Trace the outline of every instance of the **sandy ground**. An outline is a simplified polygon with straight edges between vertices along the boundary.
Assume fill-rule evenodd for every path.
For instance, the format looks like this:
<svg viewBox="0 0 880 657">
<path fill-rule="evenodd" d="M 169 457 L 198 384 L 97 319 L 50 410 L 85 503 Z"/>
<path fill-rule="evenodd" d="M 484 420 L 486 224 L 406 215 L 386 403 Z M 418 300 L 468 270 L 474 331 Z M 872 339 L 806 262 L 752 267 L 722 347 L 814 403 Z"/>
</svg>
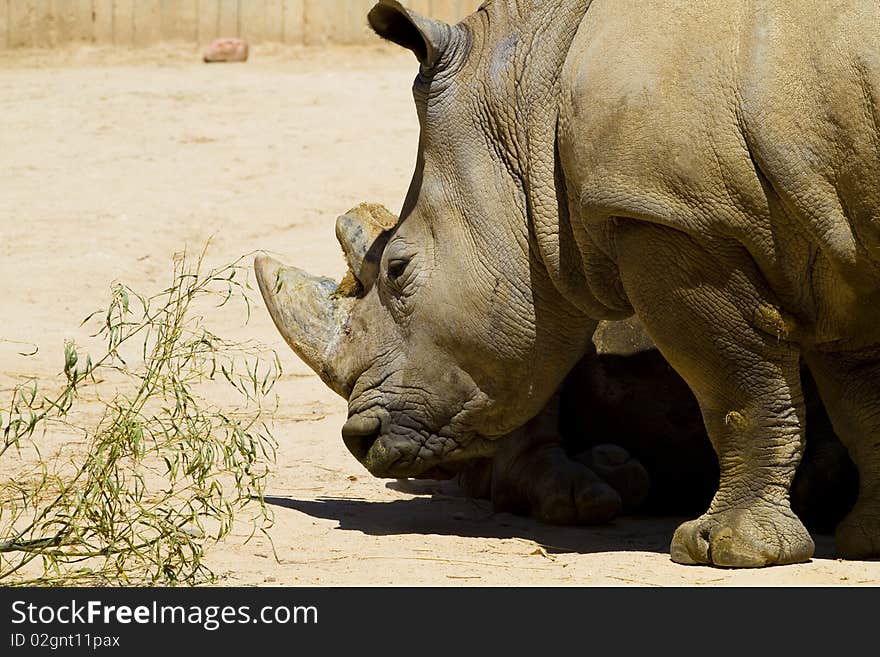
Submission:
<svg viewBox="0 0 880 657">
<path fill-rule="evenodd" d="M 167 281 L 171 255 L 182 249 L 198 250 L 212 237 L 209 261 L 218 265 L 256 249 L 271 249 L 290 263 L 338 278 L 344 266 L 332 233 L 335 216 L 364 199 L 398 208 L 407 186 L 415 153 L 417 126 L 408 88 L 416 68 L 408 55 L 376 49 L 256 51 L 249 64 L 205 66 L 195 54 L 166 48 L 141 54 L 94 50 L 0 55 L 0 288 L 3 310 L 0 339 L 37 343 L 42 349 L 35 358 L 19 357 L 21 345 L 0 341 L 0 390 L 27 375 L 57 376 L 63 339 L 85 339 L 78 321 L 105 302 L 111 281 L 122 280 L 141 290 L 156 290 Z M 809 564 L 753 571 L 730 571 L 674 565 L 666 552 L 678 518 L 625 518 L 603 528 L 555 528 L 505 514 L 493 514 L 487 503 L 460 498 L 450 484 L 374 480 L 346 451 L 339 436 L 346 407 L 284 346 L 255 295 L 258 310 L 245 330 L 226 327 L 278 347 L 285 368 L 275 432 L 281 445 L 269 492 L 276 523 L 271 532 L 280 562 L 264 539 L 245 543 L 242 530 L 211 551 L 209 561 L 226 585 L 824 585 L 880 583 L 880 563 L 836 561 L 830 537 L 817 537 L 817 557 Z"/>
</svg>

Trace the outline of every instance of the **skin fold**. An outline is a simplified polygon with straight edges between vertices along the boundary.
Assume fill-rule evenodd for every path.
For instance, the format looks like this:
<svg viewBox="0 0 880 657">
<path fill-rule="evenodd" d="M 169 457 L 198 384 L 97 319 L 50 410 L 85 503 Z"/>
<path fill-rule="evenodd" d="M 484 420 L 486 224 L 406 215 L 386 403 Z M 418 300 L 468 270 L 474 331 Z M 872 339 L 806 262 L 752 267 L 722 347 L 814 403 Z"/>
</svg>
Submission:
<svg viewBox="0 0 880 657">
<path fill-rule="evenodd" d="M 598 323 L 635 317 L 693 396 L 718 461 L 718 486 L 705 513 L 678 528 L 670 554 L 676 562 L 744 568 L 809 560 L 814 542 L 792 507 L 792 484 L 805 451 L 808 415 L 802 367 L 807 370 L 834 429 L 859 471 L 858 501 L 836 530 L 838 552 L 848 558 L 880 557 L 880 129 L 880 7 L 872 0 L 738 0 L 727 2 L 596 0 L 493 0 L 455 27 L 419 16 L 392 0 L 382 0 L 367 17 L 377 34 L 414 52 L 421 67 L 412 89 L 421 127 L 415 172 L 397 224 L 380 232 L 362 257 L 348 257 L 356 283 L 346 288 L 262 257 L 255 265 L 269 312 L 292 348 L 350 405 L 342 436 L 352 453 L 377 477 L 417 477 L 455 474 L 475 460 L 500 455 L 517 441 L 499 440 L 536 421 L 573 367 L 591 352 Z M 588 491 L 580 507 L 599 517 L 613 512 L 608 483 L 599 477 L 577 488 Z M 550 448 L 541 448 L 536 481 L 562 466 Z M 342 245 L 359 243 L 354 227 L 336 224 Z"/>
</svg>

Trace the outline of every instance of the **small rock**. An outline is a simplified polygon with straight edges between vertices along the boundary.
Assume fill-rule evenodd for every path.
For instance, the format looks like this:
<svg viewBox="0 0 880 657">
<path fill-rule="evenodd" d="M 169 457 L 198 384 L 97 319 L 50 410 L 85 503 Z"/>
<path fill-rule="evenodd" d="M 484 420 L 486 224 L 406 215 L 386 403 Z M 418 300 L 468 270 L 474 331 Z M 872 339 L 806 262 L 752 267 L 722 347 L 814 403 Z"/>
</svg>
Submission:
<svg viewBox="0 0 880 657">
<path fill-rule="evenodd" d="M 221 38 L 213 40 L 206 50 L 203 57 L 203 61 L 207 63 L 226 62 L 243 62 L 247 61 L 249 52 L 249 47 L 246 41 L 238 38 Z"/>
</svg>

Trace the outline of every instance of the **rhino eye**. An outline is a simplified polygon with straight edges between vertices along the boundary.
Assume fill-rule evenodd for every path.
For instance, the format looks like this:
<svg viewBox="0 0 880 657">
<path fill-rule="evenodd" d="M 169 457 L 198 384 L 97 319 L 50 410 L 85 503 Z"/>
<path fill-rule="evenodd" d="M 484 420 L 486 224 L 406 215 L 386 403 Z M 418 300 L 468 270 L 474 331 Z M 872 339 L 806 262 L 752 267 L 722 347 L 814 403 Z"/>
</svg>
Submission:
<svg viewBox="0 0 880 657">
<path fill-rule="evenodd" d="M 389 261 L 387 268 L 387 275 L 390 281 L 397 282 L 398 280 L 405 272 L 409 263 L 409 259 L 398 258 Z"/>
</svg>

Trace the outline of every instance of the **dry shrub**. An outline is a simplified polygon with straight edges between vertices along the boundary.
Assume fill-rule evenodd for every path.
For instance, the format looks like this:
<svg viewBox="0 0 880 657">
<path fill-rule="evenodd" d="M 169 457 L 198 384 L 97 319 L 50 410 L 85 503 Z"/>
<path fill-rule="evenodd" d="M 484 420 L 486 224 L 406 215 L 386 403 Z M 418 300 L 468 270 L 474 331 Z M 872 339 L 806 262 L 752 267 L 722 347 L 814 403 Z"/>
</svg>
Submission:
<svg viewBox="0 0 880 657">
<path fill-rule="evenodd" d="M 209 329 L 205 309 L 242 301 L 249 317 L 246 259 L 204 272 L 204 251 L 194 260 L 184 255 L 175 258 L 171 286 L 149 297 L 116 283 L 108 307 L 87 317 L 84 326 L 99 325 L 93 337 L 102 343 L 100 356 L 85 355 L 71 341 L 65 345 L 63 373 L 56 382 L 28 380 L 13 388 L 8 404 L 0 405 L 0 470 L 14 475 L 0 479 L 0 584 L 198 584 L 215 578 L 204 562 L 205 549 L 228 534 L 236 521 L 248 520 L 252 536 L 271 527 L 271 514 L 261 499 L 276 447 L 267 419 L 276 402 L 272 389 L 282 370 L 276 353 L 258 344 L 227 339 Z M 50 431 L 72 436 L 72 442 L 51 456 L 40 455 L 40 446 Z"/>
</svg>

